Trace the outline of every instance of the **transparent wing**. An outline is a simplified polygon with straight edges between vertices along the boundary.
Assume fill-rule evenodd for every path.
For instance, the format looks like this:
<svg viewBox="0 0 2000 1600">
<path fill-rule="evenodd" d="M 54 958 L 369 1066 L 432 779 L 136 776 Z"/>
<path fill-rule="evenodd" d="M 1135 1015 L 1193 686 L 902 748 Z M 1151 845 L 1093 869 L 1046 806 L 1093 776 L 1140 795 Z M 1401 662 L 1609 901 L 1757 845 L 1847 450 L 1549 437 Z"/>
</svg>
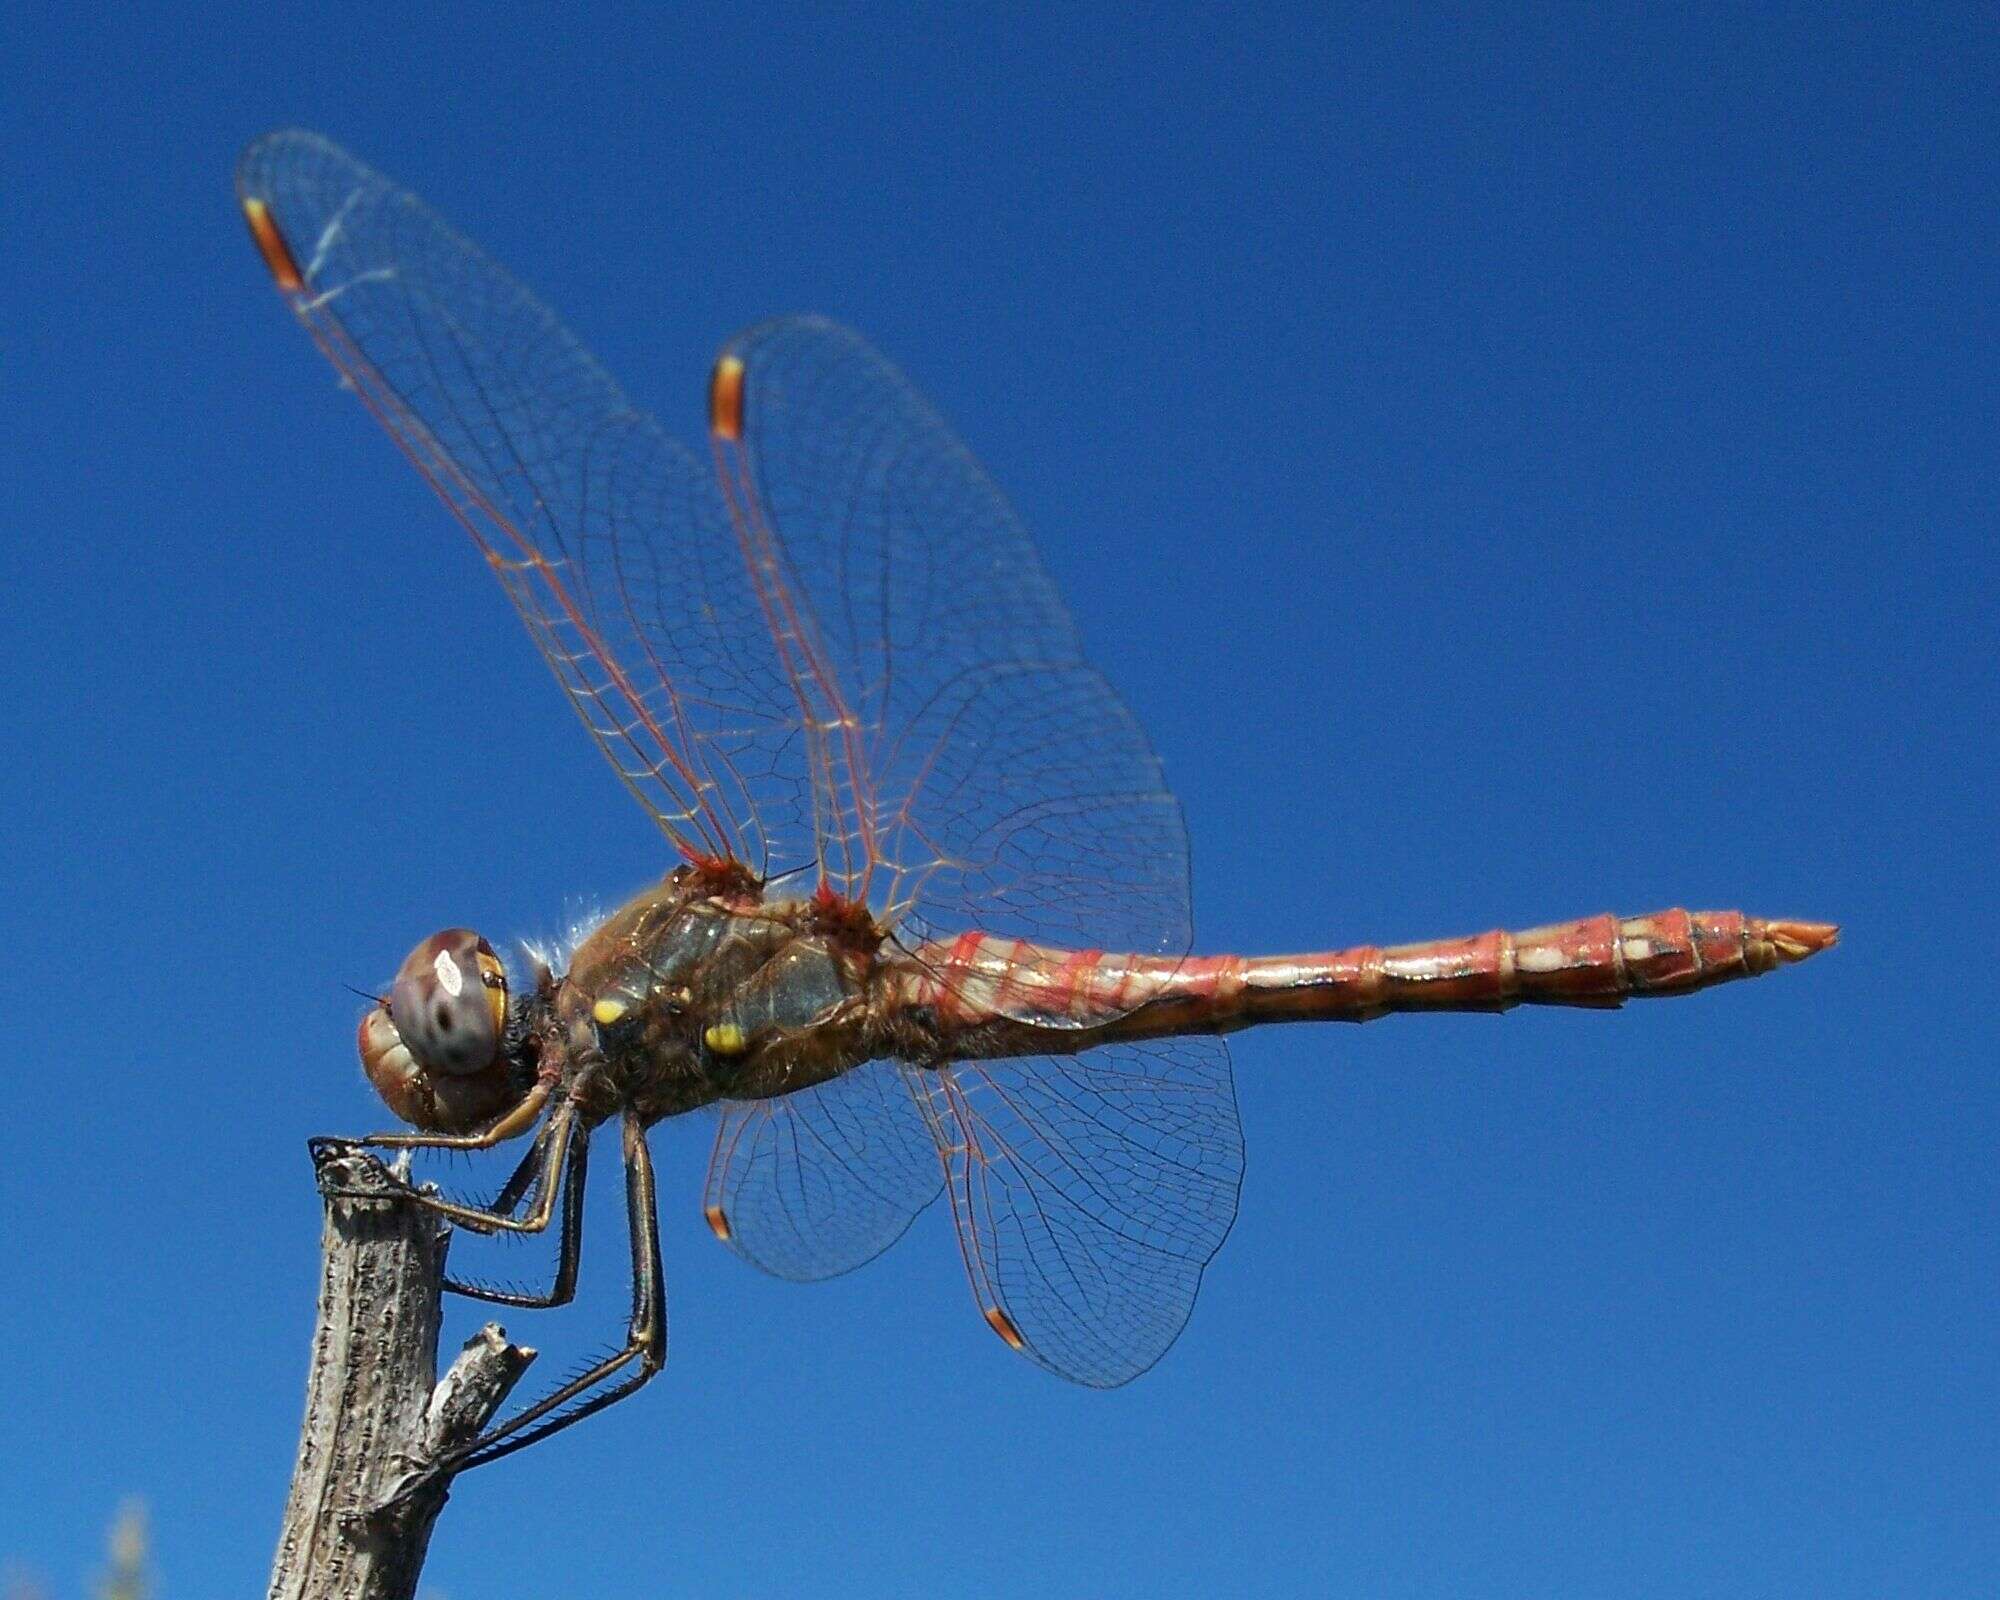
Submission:
<svg viewBox="0 0 2000 1600">
<path fill-rule="evenodd" d="M 711 462 L 703 463 L 645 416 L 537 299 L 416 200 L 315 135 L 287 132 L 254 144 L 238 172 L 246 216 L 282 291 L 323 350 L 469 532 L 494 569 L 585 725 L 673 843 L 691 861 L 733 856 L 760 876 L 815 866 L 827 888 L 876 909 L 907 948 L 949 949 L 955 933 L 1016 942 L 1039 975 L 1063 947 L 1178 955 L 1190 941 L 1184 828 L 1147 741 L 1114 692 L 1083 661 L 1068 617 L 1020 522 L 983 471 L 906 379 L 851 332 L 808 318 L 756 327 L 726 348 L 711 389 Z M 1155 1361 L 1184 1324 L 1201 1273 L 1233 1218 L 1241 1148 L 1224 1046 L 1183 1039 L 1032 1060 L 899 1069 L 942 1163 L 974 1289 L 994 1326 L 1049 1368 L 1088 1384 L 1121 1383 Z M 728 1111 L 710 1193 L 740 1249 L 773 1271 L 810 1278 L 856 1264 L 889 1243 L 937 1187 L 888 1067 L 781 1102 Z"/>
<path fill-rule="evenodd" d="M 1006 1342 L 1059 1376 L 1094 1387 L 1115 1387 L 1145 1372 L 1170 1347 L 1189 1318 L 1204 1269 L 1234 1222 L 1242 1170 L 1242 1147 L 1227 1046 L 1216 1038 L 1189 1037 L 1107 1047 L 1072 1056 L 957 1063 L 942 1070 L 902 1069 L 938 1145 L 965 1265 L 982 1314 Z"/>
<path fill-rule="evenodd" d="M 689 858 L 732 856 L 762 872 L 770 856 L 768 828 L 807 814 L 805 765 L 792 753 L 804 713 L 778 670 L 709 461 L 699 459 L 642 414 L 572 335 L 516 281 L 410 195 L 314 134 L 286 131 L 255 143 L 242 158 L 237 181 L 253 231 L 291 305 L 330 359 L 479 545 L 591 734 L 678 849 Z"/>
<path fill-rule="evenodd" d="M 726 1103 L 710 1163 L 704 1205 L 711 1228 L 745 1260 L 782 1278 L 809 1282 L 837 1276 L 874 1258 L 900 1238 L 916 1215 L 936 1198 L 943 1181 L 929 1129 L 894 1066 L 873 1061 L 819 1086 L 772 1100 Z"/>
<path fill-rule="evenodd" d="M 785 319 L 752 330 L 725 347 L 724 360 L 741 362 L 741 439 L 719 441 L 724 487 L 752 564 L 773 573 L 775 635 L 786 642 L 794 675 L 817 712 L 815 854 L 836 890 L 871 904 L 914 943 L 970 928 L 1041 943 L 1179 954 L 1191 939 L 1183 820 L 1144 735 L 1109 685 L 1083 662 L 1072 624 L 1019 519 L 975 460 L 903 375 L 852 332 L 818 319 Z"/>
<path fill-rule="evenodd" d="M 1178 955 L 1190 942 L 1185 831 L 1146 739 L 1111 688 L 1082 661 L 1073 627 L 1019 520 L 976 462 L 904 377 L 854 334 L 818 319 L 792 319 L 755 328 L 726 347 L 712 393 L 713 473 L 645 416 L 538 300 L 416 200 L 315 135 L 284 132 L 252 146 L 238 174 L 247 214 L 281 288 L 316 340 L 480 545 L 592 735 L 685 857 L 736 857 L 761 876 L 813 867 L 832 891 L 872 906 L 912 948 L 970 928 L 1035 943 Z"/>
</svg>

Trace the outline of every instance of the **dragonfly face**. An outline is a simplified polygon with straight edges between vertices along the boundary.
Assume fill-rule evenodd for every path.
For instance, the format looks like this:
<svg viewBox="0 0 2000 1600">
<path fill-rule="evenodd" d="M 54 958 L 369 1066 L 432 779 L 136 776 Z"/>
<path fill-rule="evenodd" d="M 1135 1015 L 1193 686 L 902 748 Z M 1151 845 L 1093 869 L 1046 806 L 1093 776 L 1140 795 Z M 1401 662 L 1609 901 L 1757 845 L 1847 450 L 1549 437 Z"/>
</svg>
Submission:
<svg viewBox="0 0 2000 1600">
<path fill-rule="evenodd" d="M 388 1000 L 371 1010 L 360 1025 L 359 1044 L 364 1072 L 396 1117 L 421 1129 L 448 1133 L 463 1132 L 490 1120 L 521 1098 L 515 1076 L 502 1048 L 508 1015 L 508 991 L 505 970 L 489 943 L 470 929 L 454 928 L 437 933 L 415 947 L 399 969 Z"/>
</svg>

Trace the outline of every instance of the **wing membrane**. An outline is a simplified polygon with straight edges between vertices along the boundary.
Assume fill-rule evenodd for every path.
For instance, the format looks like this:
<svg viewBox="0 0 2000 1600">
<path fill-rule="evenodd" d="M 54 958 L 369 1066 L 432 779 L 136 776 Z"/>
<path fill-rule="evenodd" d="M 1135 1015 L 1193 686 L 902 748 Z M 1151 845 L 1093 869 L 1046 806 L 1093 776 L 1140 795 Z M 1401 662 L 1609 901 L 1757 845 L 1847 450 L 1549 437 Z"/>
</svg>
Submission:
<svg viewBox="0 0 2000 1600">
<path fill-rule="evenodd" d="M 1190 939 L 1182 819 L 1144 736 L 1110 687 L 1084 664 L 1071 622 L 1019 519 L 974 459 L 902 374 L 851 332 L 817 319 L 788 319 L 754 328 L 726 347 L 743 372 L 741 437 L 714 440 L 716 473 L 634 407 L 594 359 L 530 293 L 415 199 L 315 135 L 289 132 L 261 141 L 245 154 L 238 185 L 276 231 L 279 283 L 314 337 L 480 545 L 591 734 L 684 856 L 739 858 L 761 875 L 806 868 L 922 943 L 971 927 L 1037 942 L 1176 954 Z"/>
<path fill-rule="evenodd" d="M 1234 1221 L 1242 1170 L 1242 1145 L 1227 1048 L 1219 1039 L 1193 1037 L 1112 1046 L 1069 1056 L 957 1063 L 941 1070 L 903 1069 L 938 1145 L 965 1263 L 979 1307 L 1002 1338 L 1045 1368 L 1089 1387 L 1115 1387 L 1145 1372 L 1173 1344 L 1190 1314 L 1203 1272 Z"/>
<path fill-rule="evenodd" d="M 814 753 L 820 807 L 813 850 L 834 887 L 868 901 L 918 942 L 972 927 L 1038 942 L 1180 954 L 1190 942 L 1185 835 L 1180 813 L 1144 735 L 1109 685 L 1084 663 L 1072 623 L 1020 520 L 981 467 L 905 377 L 854 333 L 819 319 L 793 317 L 754 328 L 725 347 L 744 366 L 742 443 L 722 446 L 723 480 L 745 545 L 781 579 L 780 592 L 806 601 L 786 617 L 799 674 L 827 732 Z"/>
<path fill-rule="evenodd" d="M 689 858 L 731 855 L 760 870 L 765 863 L 763 811 L 798 807 L 803 771 L 776 772 L 801 719 L 798 704 L 774 676 L 711 468 L 639 412 L 587 351 L 527 290 L 413 197 L 315 135 L 286 131 L 253 144 L 238 169 L 239 192 L 268 218 L 297 272 L 286 296 L 319 345 L 480 546 L 589 731 L 677 848 Z"/>
<path fill-rule="evenodd" d="M 726 1104 L 711 1160 L 704 1203 L 711 1226 L 745 1260 L 784 1279 L 815 1281 L 839 1275 L 871 1260 L 899 1239 L 916 1216 L 936 1198 L 943 1181 L 928 1128 L 894 1066 L 875 1061 L 821 1085 L 776 1099 Z"/>
</svg>

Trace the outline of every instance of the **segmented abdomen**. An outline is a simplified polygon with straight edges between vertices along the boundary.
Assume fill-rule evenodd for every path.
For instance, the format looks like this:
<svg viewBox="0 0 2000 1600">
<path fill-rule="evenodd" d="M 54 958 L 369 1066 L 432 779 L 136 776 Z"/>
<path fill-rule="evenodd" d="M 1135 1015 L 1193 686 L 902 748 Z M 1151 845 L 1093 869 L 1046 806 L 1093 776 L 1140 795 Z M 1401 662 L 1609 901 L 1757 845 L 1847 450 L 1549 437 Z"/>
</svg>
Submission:
<svg viewBox="0 0 2000 1600">
<path fill-rule="evenodd" d="M 1607 914 L 1520 932 L 1496 930 L 1470 937 L 1294 956 L 1157 958 L 1049 949 L 975 933 L 928 947 L 896 975 L 896 1000 L 936 1026 L 944 1053 L 1009 1054 L 1182 1033 L 1223 1032 L 1264 1021 L 1364 1020 L 1398 1010 L 1499 1011 L 1522 1003 L 1615 1008 L 1629 998 L 1687 993 L 1803 959 L 1833 942 L 1836 929 L 1822 924 L 1750 918 L 1737 911 L 1686 911 L 1679 908 L 1623 919 Z"/>
</svg>

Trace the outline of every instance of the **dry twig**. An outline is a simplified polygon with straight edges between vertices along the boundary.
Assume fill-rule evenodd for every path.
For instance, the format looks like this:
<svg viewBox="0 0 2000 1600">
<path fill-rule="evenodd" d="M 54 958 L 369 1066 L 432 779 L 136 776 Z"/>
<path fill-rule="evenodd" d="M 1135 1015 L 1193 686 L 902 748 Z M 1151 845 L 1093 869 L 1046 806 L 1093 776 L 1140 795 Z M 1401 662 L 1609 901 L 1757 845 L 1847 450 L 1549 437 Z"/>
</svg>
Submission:
<svg viewBox="0 0 2000 1600">
<path fill-rule="evenodd" d="M 510 1392 L 536 1352 L 510 1343 L 499 1325 L 490 1323 L 468 1342 L 441 1381 L 435 1374 L 443 1269 L 449 1231 L 427 1210 L 409 1202 L 399 1181 L 374 1157 L 345 1150 L 320 1157 L 316 1174 L 325 1205 L 322 1274 L 304 1424 L 269 1589 L 270 1600 L 412 1600 L 433 1526 L 448 1496 L 449 1474 L 431 1475 L 441 1456 L 474 1437 Z"/>
</svg>

